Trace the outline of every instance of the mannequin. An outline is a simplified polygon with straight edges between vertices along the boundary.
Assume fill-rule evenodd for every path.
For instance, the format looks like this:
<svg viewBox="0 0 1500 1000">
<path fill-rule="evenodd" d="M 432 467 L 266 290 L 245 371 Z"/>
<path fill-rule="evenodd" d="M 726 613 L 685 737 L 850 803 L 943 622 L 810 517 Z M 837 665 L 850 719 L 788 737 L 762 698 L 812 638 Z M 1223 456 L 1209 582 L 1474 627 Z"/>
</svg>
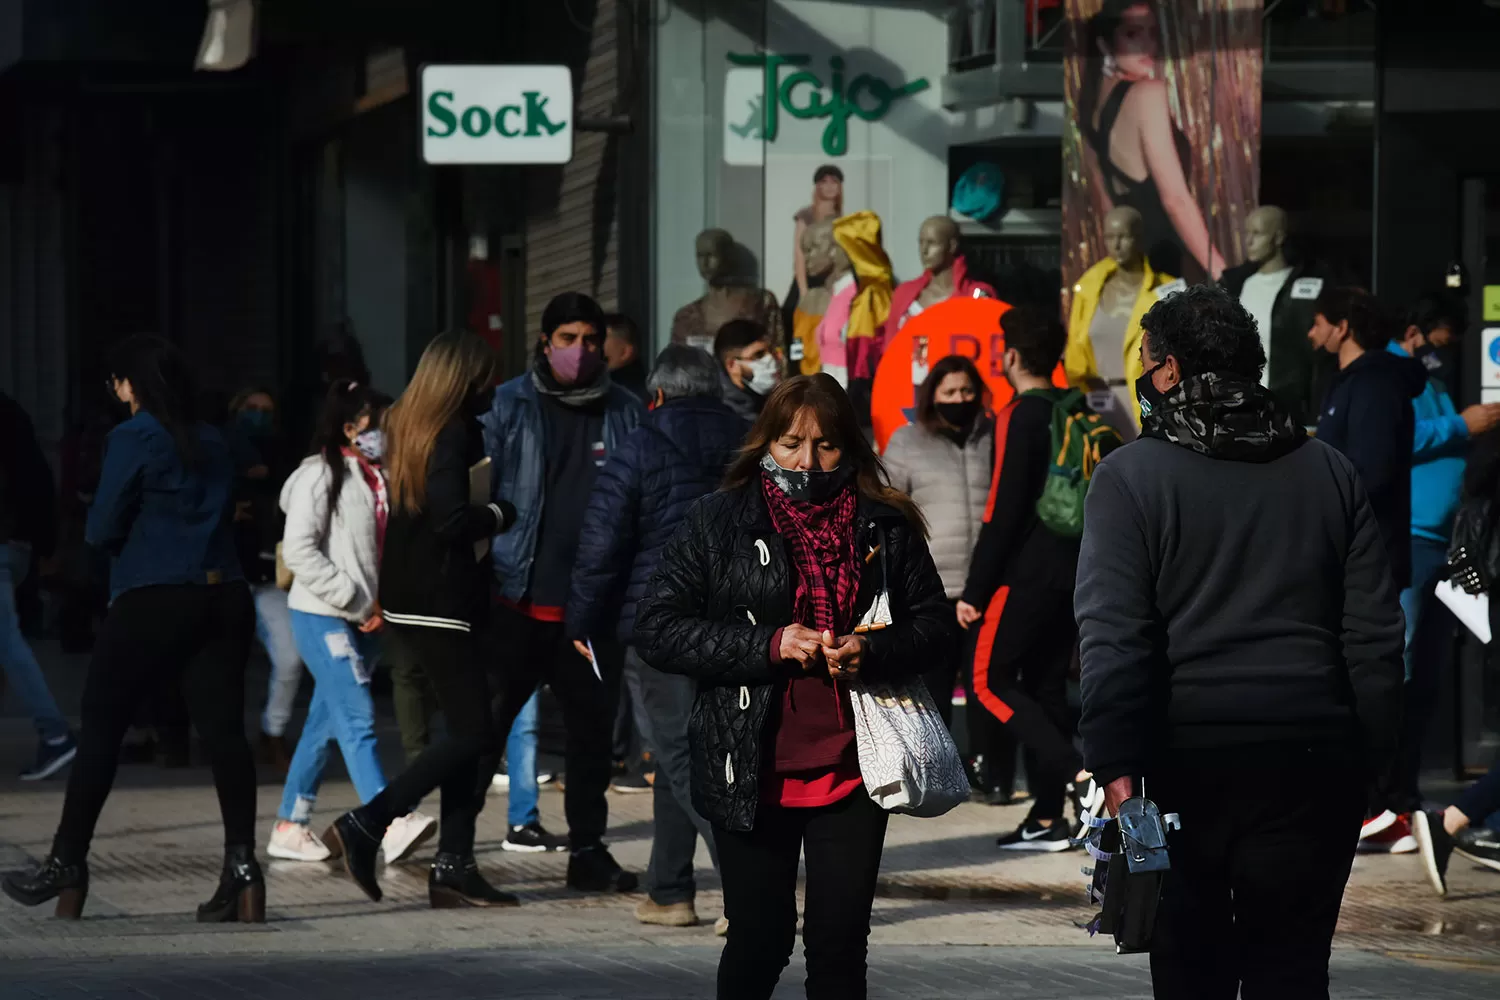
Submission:
<svg viewBox="0 0 1500 1000">
<path fill-rule="evenodd" d="M 873 377 L 879 358 L 879 334 L 890 312 L 892 292 L 892 272 L 890 262 L 882 247 L 880 218 L 872 212 L 863 211 L 838 219 L 831 228 L 836 245 L 829 284 L 832 299 L 818 329 L 821 367 L 847 388 L 854 382 L 868 383 Z"/>
<path fill-rule="evenodd" d="M 1244 238 L 1245 262 L 1225 271 L 1220 281 L 1224 288 L 1239 299 L 1256 322 L 1268 362 L 1261 381 L 1304 424 L 1316 423 L 1317 400 L 1322 394 L 1317 390 L 1332 367 L 1312 349 L 1305 335 L 1313 323 L 1316 299 L 1323 289 L 1323 278 L 1308 273 L 1308 269 L 1290 258 L 1286 249 L 1287 215 L 1276 206 L 1260 206 L 1247 217 Z"/>
<path fill-rule="evenodd" d="M 799 299 L 793 312 L 789 357 L 794 374 L 815 374 L 821 370 L 821 354 L 817 335 L 819 326 L 833 297 L 832 288 L 836 263 L 846 275 L 852 267 L 846 253 L 836 244 L 832 220 L 812 223 L 804 229 L 800 240 L 809 286 Z"/>
<path fill-rule="evenodd" d="M 1136 209 L 1123 205 L 1110 211 L 1105 220 L 1105 242 L 1109 255 L 1089 268 L 1074 287 L 1064 365 L 1070 384 L 1088 390 L 1090 403 L 1127 441 L 1135 437 L 1139 418 L 1134 383 L 1143 372 L 1139 357 L 1141 338 L 1140 319 L 1155 301 L 1184 287 L 1182 281 L 1154 272 L 1145 255 L 1142 217 Z"/>
<path fill-rule="evenodd" d="M 898 286 L 893 295 L 891 312 L 882 335 L 882 342 L 888 342 L 910 317 L 952 297 L 996 297 L 993 287 L 969 277 L 966 259 L 961 251 L 960 236 L 957 224 L 947 216 L 931 216 L 920 226 L 918 242 L 920 259 L 924 269 L 921 275 Z"/>
<path fill-rule="evenodd" d="M 708 286 L 706 293 L 699 299 L 684 306 L 675 313 L 671 329 L 671 343 L 698 347 L 711 354 L 714 337 L 720 327 L 730 320 L 742 318 L 753 320 L 765 328 L 773 345 L 783 343 L 782 319 L 775 295 L 767 290 L 736 283 L 732 271 L 733 237 L 723 229 L 708 229 L 699 234 L 695 242 L 695 254 L 700 275 Z"/>
</svg>

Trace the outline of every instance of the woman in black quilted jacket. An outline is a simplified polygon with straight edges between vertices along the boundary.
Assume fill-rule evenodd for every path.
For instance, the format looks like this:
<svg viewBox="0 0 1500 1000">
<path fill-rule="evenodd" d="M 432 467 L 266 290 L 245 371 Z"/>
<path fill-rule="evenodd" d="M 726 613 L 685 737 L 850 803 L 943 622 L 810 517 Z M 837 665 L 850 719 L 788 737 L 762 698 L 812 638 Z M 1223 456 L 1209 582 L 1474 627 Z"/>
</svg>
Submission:
<svg viewBox="0 0 1500 1000">
<path fill-rule="evenodd" d="M 870 916 L 887 819 L 865 792 L 855 745 L 848 687 L 853 679 L 902 680 L 919 677 L 924 665 L 951 655 L 958 631 L 926 542 L 924 517 L 908 497 L 891 487 L 844 391 L 830 375 L 792 378 L 772 392 L 722 490 L 696 503 L 672 538 L 636 615 L 636 637 L 641 658 L 659 669 L 696 678 L 698 691 L 690 725 L 693 803 L 715 828 L 730 931 L 718 974 L 718 998 L 769 998 L 795 944 L 798 854 L 808 857 L 804 931 L 808 997 L 863 997 Z M 875 598 L 885 591 L 890 612 Z"/>
</svg>

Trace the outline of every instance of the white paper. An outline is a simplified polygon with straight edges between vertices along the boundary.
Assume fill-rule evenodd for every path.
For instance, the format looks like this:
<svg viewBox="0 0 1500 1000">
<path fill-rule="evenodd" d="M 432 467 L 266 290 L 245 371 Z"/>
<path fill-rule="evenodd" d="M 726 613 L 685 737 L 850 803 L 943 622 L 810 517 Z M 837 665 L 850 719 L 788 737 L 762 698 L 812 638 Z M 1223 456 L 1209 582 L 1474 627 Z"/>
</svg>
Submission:
<svg viewBox="0 0 1500 1000">
<path fill-rule="evenodd" d="M 586 646 L 588 650 L 588 658 L 595 674 L 597 679 L 602 682 L 602 675 L 600 671 L 599 664 L 590 640 L 586 640 Z"/>
<path fill-rule="evenodd" d="M 1471 595 L 1447 580 L 1437 583 L 1435 592 L 1438 599 L 1443 602 L 1465 627 L 1485 644 L 1490 644 L 1492 636 L 1489 613 L 1489 594 Z"/>
</svg>

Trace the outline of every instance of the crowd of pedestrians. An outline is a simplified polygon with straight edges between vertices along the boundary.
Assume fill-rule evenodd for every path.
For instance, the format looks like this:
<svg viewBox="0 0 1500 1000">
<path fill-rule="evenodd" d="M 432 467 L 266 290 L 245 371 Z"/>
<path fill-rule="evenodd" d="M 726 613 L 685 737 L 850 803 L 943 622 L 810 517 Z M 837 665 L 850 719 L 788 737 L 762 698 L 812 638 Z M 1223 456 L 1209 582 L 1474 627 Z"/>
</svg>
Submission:
<svg viewBox="0 0 1500 1000">
<path fill-rule="evenodd" d="M 1051 310 L 1020 306 L 1003 314 L 998 366 L 1013 393 L 999 406 L 971 360 L 942 357 L 915 391 L 915 418 L 877 455 L 863 415 L 831 375 L 786 377 L 779 344 L 753 320 L 726 322 L 709 351 L 671 345 L 648 367 L 640 328 L 576 292 L 548 303 L 526 372 L 497 384 L 498 360 L 484 340 L 463 331 L 436 336 L 394 402 L 360 374 L 328 378 L 308 455 L 287 449 L 273 392 L 250 388 L 232 399 L 223 431 L 204 418 L 186 361 L 163 340 L 128 338 L 110 360 L 109 392 L 129 414 L 110 432 L 87 520 L 87 542 L 109 555 L 109 605 L 92 651 L 76 741 L 21 633 L 13 592 L 58 534 L 51 478 L 24 413 L 0 397 L 0 660 L 38 730 L 31 781 L 71 769 L 57 836 L 40 866 L 3 876 L 10 897 L 77 918 L 89 892 L 88 847 L 130 727 L 149 715 L 166 734 L 195 725 L 211 766 L 225 830 L 224 874 L 199 920 L 263 921 L 266 886 L 256 859 L 255 758 L 244 728 L 246 659 L 257 639 L 272 667 L 260 714 L 259 757 L 285 784 L 265 849 L 271 858 L 339 864 L 368 898 L 381 900 L 380 869 L 438 840 L 428 879 L 432 907 L 511 907 L 519 898 L 486 880 L 474 858 L 476 820 L 492 788 L 508 793 L 505 851 L 568 853 L 566 885 L 581 892 L 631 893 L 641 884 L 605 844 L 610 786 L 650 788 L 654 843 L 635 917 L 646 924 L 697 926 L 696 846 L 702 839 L 725 889 L 718 996 L 768 998 L 796 943 L 799 859 L 805 858 L 804 938 L 810 997 L 862 995 L 870 918 L 888 815 L 865 790 L 850 694 L 864 684 L 924 682 L 946 724 L 961 702 L 975 799 L 1032 803 L 1000 851 L 1075 850 L 1082 823 L 1144 791 L 1181 819 L 1151 957 L 1157 996 L 1319 995 L 1354 850 L 1419 853 L 1439 894 L 1455 853 L 1500 871 L 1500 770 L 1437 809 L 1419 791 L 1422 752 L 1456 627 L 1436 591 L 1450 577 L 1484 593 L 1500 578 L 1500 405 L 1454 406 L 1453 355 L 1467 317 L 1442 294 L 1421 299 L 1399 318 L 1361 288 L 1323 288 L 1307 338 L 1330 370 L 1313 429 L 1261 384 L 1267 356 L 1253 317 L 1221 288 L 1200 285 L 1163 298 L 1141 318 L 1138 438 L 1101 422 L 1081 388 L 1056 384 L 1069 337 Z M 564 834 L 541 825 L 537 750 L 544 691 L 564 725 Z M 378 752 L 373 682 L 388 667 L 406 767 L 388 781 Z M 336 746 L 361 804 L 322 827 L 314 821 L 320 778 Z M 313 688 L 295 745 L 288 738 L 304 666 Z M 436 790 L 438 816 L 419 810 Z"/>
</svg>

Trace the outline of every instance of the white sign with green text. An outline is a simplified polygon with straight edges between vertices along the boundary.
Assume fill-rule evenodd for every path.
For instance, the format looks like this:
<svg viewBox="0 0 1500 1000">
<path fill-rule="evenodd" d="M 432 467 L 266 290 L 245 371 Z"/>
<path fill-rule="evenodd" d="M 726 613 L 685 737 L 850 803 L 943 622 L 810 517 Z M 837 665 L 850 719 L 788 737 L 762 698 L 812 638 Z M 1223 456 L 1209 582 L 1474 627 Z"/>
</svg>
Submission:
<svg viewBox="0 0 1500 1000">
<path fill-rule="evenodd" d="M 423 158 L 427 164 L 563 164 L 573 158 L 574 122 L 573 78 L 569 67 L 561 65 L 427 65 L 422 68 Z"/>
</svg>

